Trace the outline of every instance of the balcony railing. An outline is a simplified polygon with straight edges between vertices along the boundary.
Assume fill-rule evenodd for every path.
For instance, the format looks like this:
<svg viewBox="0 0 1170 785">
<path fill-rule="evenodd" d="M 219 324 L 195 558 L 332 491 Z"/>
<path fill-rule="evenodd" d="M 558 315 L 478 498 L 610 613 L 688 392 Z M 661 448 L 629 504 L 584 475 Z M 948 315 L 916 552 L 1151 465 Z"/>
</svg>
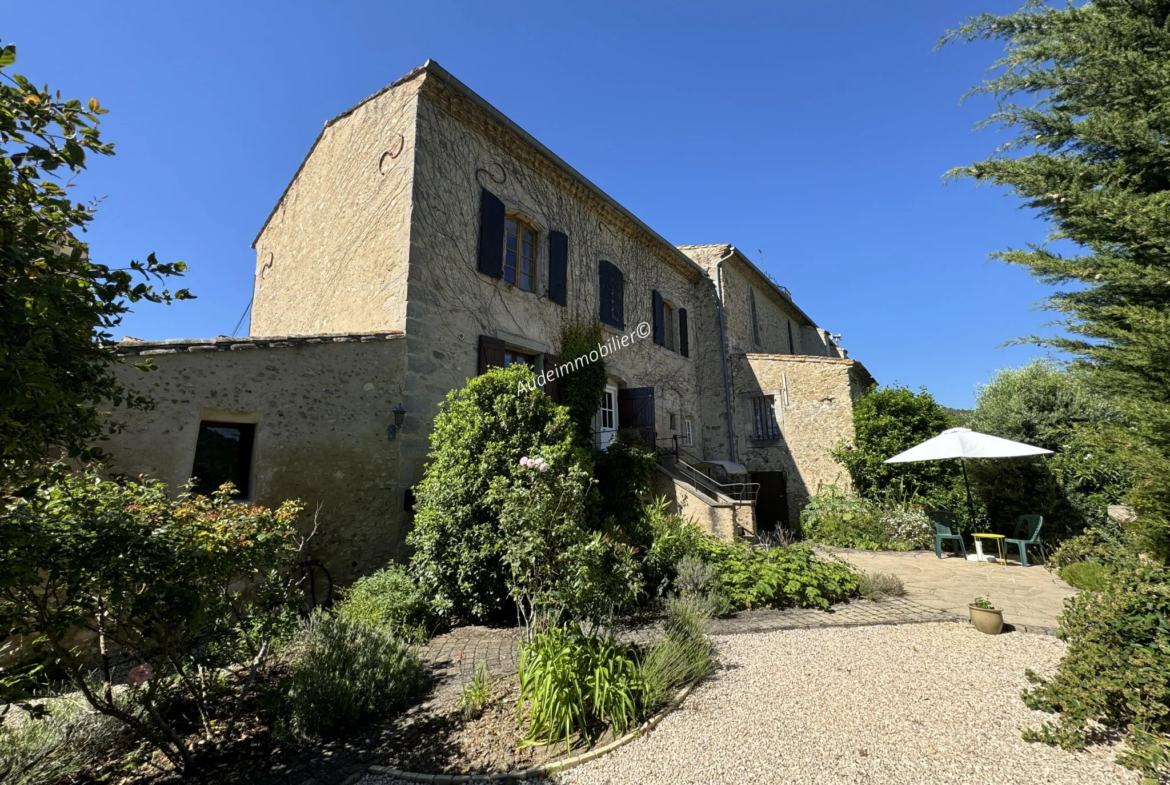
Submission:
<svg viewBox="0 0 1170 785">
<path fill-rule="evenodd" d="M 717 501 L 722 497 L 744 502 L 756 502 L 760 483 L 750 482 L 737 482 L 721 483 L 696 466 L 704 462 L 680 445 L 678 436 L 657 440 L 657 451 L 660 463 L 669 460 L 671 470 L 709 498 Z"/>
</svg>

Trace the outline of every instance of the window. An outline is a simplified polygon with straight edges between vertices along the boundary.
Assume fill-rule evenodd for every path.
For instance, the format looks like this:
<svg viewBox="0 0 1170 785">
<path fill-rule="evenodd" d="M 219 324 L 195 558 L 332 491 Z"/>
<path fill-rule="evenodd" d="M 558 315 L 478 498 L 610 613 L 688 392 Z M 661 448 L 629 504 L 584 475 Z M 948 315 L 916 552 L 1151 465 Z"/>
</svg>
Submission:
<svg viewBox="0 0 1170 785">
<path fill-rule="evenodd" d="M 251 424 L 204 421 L 200 424 L 191 476 L 196 478 L 194 493 L 208 495 L 227 482 L 233 483 L 238 493 L 237 498 L 249 498 L 251 458 L 256 425 Z"/>
<path fill-rule="evenodd" d="M 522 290 L 535 292 L 536 264 L 536 231 L 524 222 L 514 217 L 508 217 L 505 221 L 505 241 L 503 271 L 503 276 L 506 281 L 518 286 Z"/>
<path fill-rule="evenodd" d="M 774 441 L 779 439 L 779 428 L 775 417 L 774 396 L 760 396 L 752 398 L 753 438 L 760 441 Z"/>
<path fill-rule="evenodd" d="M 624 318 L 624 277 L 622 271 L 608 261 L 601 260 L 598 267 L 599 277 L 599 298 L 600 304 L 599 315 L 600 321 L 621 330 L 625 329 Z"/>
<path fill-rule="evenodd" d="M 672 432 L 678 430 L 678 418 L 677 414 L 671 413 L 669 416 L 669 427 Z"/>
<path fill-rule="evenodd" d="M 664 342 L 664 347 L 672 351 L 675 351 L 675 308 L 670 304 L 664 301 L 663 306 Z"/>
<path fill-rule="evenodd" d="M 750 315 L 753 343 L 757 346 L 761 345 L 760 329 L 759 324 L 755 298 L 753 289 L 749 289 L 749 299 Z"/>
<path fill-rule="evenodd" d="M 789 351 L 790 354 L 795 354 L 795 345 L 794 340 L 791 320 L 786 320 L 787 324 Z"/>
<path fill-rule="evenodd" d="M 518 364 L 527 366 L 531 368 L 535 367 L 536 356 L 509 349 L 505 349 L 503 357 L 504 367 Z"/>
<path fill-rule="evenodd" d="M 683 442 L 684 446 L 693 446 L 693 430 L 692 421 L 688 418 L 683 420 Z"/>
<path fill-rule="evenodd" d="M 614 430 L 616 421 L 615 396 L 613 388 L 607 388 L 604 393 L 600 412 L 601 414 L 601 420 L 600 425 L 602 430 Z"/>
</svg>

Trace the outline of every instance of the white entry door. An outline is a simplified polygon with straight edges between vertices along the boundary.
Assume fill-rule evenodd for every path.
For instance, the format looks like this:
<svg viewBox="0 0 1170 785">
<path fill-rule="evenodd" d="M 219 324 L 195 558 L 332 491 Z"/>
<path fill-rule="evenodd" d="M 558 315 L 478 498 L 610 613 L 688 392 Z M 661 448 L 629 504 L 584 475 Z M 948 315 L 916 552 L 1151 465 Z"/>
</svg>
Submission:
<svg viewBox="0 0 1170 785">
<path fill-rule="evenodd" d="M 602 449 L 607 449 L 614 437 L 619 427 L 618 419 L 617 392 L 616 386 L 607 386 L 603 395 L 602 402 L 597 417 L 598 446 Z"/>
</svg>

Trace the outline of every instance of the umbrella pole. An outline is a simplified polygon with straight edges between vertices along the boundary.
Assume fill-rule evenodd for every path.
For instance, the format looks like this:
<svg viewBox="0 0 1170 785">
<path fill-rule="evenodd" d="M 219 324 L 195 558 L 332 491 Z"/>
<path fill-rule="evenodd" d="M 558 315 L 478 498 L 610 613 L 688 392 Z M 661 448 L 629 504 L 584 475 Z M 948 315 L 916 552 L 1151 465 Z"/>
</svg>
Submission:
<svg viewBox="0 0 1170 785">
<path fill-rule="evenodd" d="M 968 477 L 965 466 L 965 460 L 960 456 L 960 461 L 965 485 L 969 511 L 969 518 L 971 525 L 971 530 L 973 531 L 975 522 L 973 502 Z"/>
</svg>

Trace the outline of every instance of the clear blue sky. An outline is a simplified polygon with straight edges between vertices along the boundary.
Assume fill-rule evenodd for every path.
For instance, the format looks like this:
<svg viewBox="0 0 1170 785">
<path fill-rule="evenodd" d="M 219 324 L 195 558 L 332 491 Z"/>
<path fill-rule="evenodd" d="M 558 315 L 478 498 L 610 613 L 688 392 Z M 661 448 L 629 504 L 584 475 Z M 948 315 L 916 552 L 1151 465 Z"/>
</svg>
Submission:
<svg viewBox="0 0 1170 785">
<path fill-rule="evenodd" d="M 992 107 L 986 100 L 958 102 L 1000 52 L 998 45 L 952 47 L 931 55 L 937 36 L 970 14 L 1013 11 L 1022 0 L 902 0 L 896 3 L 831 0 L 801 3 L 593 3 L 303 2 L 164 3 L 55 4 L 53 14 L 69 31 L 35 13 L 8 14 L 2 35 L 19 46 L 16 70 L 73 98 L 97 97 L 107 109 L 102 135 L 117 144 L 117 157 L 94 162 L 74 190 L 75 197 L 106 196 L 89 237 L 95 257 L 112 265 L 156 251 L 161 260 L 185 260 L 191 268 L 186 283 L 200 299 L 171 306 L 142 305 L 125 320 L 121 334 L 150 339 L 230 334 L 251 297 L 255 256 L 249 245 L 326 120 L 432 57 L 673 243 L 734 243 L 773 274 L 821 326 L 843 334 L 843 344 L 883 382 L 926 387 L 947 406 L 971 406 L 974 386 L 1000 367 L 1021 364 L 1040 351 L 1026 347 L 996 348 L 1010 338 L 1039 331 L 1049 315 L 1031 308 L 1046 292 L 1023 271 L 985 261 L 989 251 L 1043 239 L 1046 227 L 1003 191 L 941 181 L 946 169 L 986 157 L 1004 135 L 971 128 Z"/>
</svg>

